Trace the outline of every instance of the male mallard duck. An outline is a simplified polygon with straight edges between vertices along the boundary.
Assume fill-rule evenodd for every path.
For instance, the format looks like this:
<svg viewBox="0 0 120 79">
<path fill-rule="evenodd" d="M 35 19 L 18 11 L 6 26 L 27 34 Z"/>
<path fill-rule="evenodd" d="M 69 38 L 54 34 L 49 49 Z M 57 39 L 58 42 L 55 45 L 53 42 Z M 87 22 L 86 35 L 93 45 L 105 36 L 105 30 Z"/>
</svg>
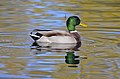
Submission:
<svg viewBox="0 0 120 79">
<path fill-rule="evenodd" d="M 81 43 L 80 36 L 75 27 L 76 26 L 80 24 L 80 25 L 84 27 L 85 27 L 87 26 L 81 23 L 80 22 L 82 21 L 78 18 L 80 17 L 75 16 L 71 16 L 67 19 L 66 23 L 66 27 L 67 25 L 68 32 L 59 30 L 42 30 L 36 29 L 31 32 L 30 35 L 35 42 L 39 42 L 52 43 Z"/>
</svg>

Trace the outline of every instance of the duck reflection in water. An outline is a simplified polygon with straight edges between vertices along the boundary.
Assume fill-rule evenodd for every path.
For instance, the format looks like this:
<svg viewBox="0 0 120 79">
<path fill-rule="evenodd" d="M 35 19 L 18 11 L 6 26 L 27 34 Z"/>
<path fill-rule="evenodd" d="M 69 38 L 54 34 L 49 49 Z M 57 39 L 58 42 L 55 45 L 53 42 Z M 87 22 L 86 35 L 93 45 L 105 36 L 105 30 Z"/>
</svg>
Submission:
<svg viewBox="0 0 120 79">
<path fill-rule="evenodd" d="M 31 49 L 44 50 L 48 50 L 49 48 L 49 51 L 62 51 L 71 50 L 78 51 L 81 46 L 81 43 L 79 43 L 73 44 L 75 43 L 71 44 L 65 44 L 51 43 L 39 43 L 35 42 L 31 45 Z"/>
<path fill-rule="evenodd" d="M 49 43 L 51 44 L 47 43 L 39 43 L 39 44 L 35 42 L 34 42 L 31 47 L 32 50 L 34 50 L 34 54 L 41 54 L 41 52 L 65 52 L 66 54 L 65 59 L 65 63 L 69 64 L 68 65 L 68 67 L 78 67 L 76 65 L 80 63 L 80 59 L 79 56 L 75 56 L 75 52 L 73 51 L 78 51 L 81 45 L 81 43 L 77 44 L 57 44 L 53 43 L 55 44 Z"/>
<path fill-rule="evenodd" d="M 67 54 L 67 56 L 65 56 L 65 62 L 68 64 L 72 64 L 70 65 L 68 66 L 70 67 L 78 67 L 73 65 L 75 64 L 79 64 L 80 63 L 79 56 L 75 56 L 74 52 L 66 52 Z M 77 58 L 79 59 L 76 59 Z"/>
</svg>

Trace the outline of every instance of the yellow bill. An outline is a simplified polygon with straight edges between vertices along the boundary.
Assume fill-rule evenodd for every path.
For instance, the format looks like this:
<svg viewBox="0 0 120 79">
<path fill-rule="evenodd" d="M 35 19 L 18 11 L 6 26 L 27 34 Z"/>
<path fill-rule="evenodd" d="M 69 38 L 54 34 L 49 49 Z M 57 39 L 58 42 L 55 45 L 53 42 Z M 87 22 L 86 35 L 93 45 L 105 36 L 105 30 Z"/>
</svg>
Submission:
<svg viewBox="0 0 120 79">
<path fill-rule="evenodd" d="M 80 26 L 85 27 L 87 27 L 87 25 L 82 23 L 80 23 Z"/>
</svg>

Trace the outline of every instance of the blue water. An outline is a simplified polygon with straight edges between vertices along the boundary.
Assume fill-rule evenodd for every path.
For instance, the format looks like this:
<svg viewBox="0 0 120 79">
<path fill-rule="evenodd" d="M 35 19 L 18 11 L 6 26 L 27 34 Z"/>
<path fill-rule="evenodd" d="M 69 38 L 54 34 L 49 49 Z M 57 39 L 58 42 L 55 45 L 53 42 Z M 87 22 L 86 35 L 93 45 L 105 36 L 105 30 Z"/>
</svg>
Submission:
<svg viewBox="0 0 120 79">
<path fill-rule="evenodd" d="M 85 1 L 79 0 L 70 1 L 68 0 L 64 1 L 64 0 L 59 1 L 53 0 L 48 1 L 38 0 L 1 0 L 0 3 L 0 79 L 97 79 L 120 79 L 120 43 L 120 25 L 119 4 L 120 4 L 119 0 L 107 0 L 109 1 L 101 0 L 83 0 Z M 87 28 L 83 28 L 79 26 L 77 28 L 78 32 L 80 32 L 81 36 L 81 40 L 82 44 L 79 50 L 69 50 L 63 49 L 68 46 L 63 45 L 62 50 L 55 49 L 61 45 L 52 44 L 54 45 L 45 45 L 39 44 L 39 46 L 33 46 L 34 41 L 30 38 L 29 33 L 34 29 L 48 29 L 55 30 L 53 29 L 62 30 L 66 30 L 65 22 L 68 17 L 74 15 L 80 16 L 83 23 L 87 24 L 88 26 Z M 69 56 L 73 56 L 70 59 Z"/>
</svg>

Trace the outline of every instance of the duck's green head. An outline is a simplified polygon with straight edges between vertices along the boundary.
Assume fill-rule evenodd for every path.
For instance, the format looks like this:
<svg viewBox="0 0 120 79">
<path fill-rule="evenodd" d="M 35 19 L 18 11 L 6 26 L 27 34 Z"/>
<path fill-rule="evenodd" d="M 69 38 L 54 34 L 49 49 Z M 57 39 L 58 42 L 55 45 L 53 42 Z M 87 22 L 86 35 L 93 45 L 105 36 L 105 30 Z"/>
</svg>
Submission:
<svg viewBox="0 0 120 79">
<path fill-rule="evenodd" d="M 81 23 L 81 21 L 78 16 L 71 16 L 67 19 L 66 23 L 67 29 L 70 31 L 75 31 L 75 29 L 76 31 L 75 26 L 80 25 L 84 27 L 86 27 L 86 25 Z"/>
</svg>

